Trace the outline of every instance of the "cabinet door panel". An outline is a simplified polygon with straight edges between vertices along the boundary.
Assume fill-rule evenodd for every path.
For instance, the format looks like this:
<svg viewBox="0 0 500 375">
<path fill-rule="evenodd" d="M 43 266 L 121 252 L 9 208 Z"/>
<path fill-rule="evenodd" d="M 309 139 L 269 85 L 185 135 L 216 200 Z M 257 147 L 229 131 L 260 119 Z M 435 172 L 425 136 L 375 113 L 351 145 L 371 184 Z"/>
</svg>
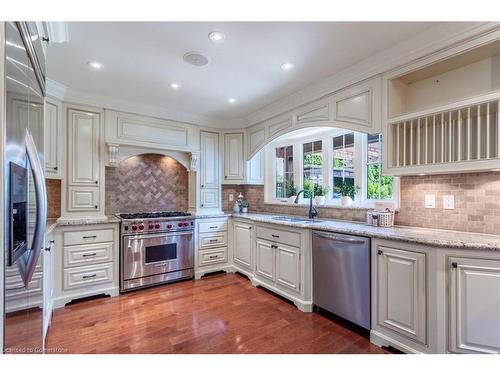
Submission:
<svg viewBox="0 0 500 375">
<path fill-rule="evenodd" d="M 61 127 L 58 104 L 46 98 L 45 109 L 44 147 L 45 171 L 48 178 L 60 178 L 60 152 L 61 154 L 60 136 Z"/>
<path fill-rule="evenodd" d="M 99 211 L 99 187 L 72 186 L 68 186 L 68 198 L 67 211 Z"/>
<path fill-rule="evenodd" d="M 266 241 L 258 240 L 256 243 L 256 275 L 272 281 L 276 280 L 275 279 L 275 254 L 274 249 L 272 244 Z"/>
<path fill-rule="evenodd" d="M 300 249 L 279 244 L 276 250 L 276 283 L 296 291 L 300 291 Z"/>
<path fill-rule="evenodd" d="M 200 204 L 202 208 L 215 208 L 219 207 L 219 189 L 207 189 L 205 188 L 200 190 Z"/>
<path fill-rule="evenodd" d="M 216 133 L 201 131 L 201 153 L 200 157 L 201 167 L 201 182 L 202 188 L 218 188 L 219 182 L 218 162 L 219 158 L 219 135 Z"/>
<path fill-rule="evenodd" d="M 410 251 L 379 246 L 378 249 L 377 279 L 378 307 L 378 324 L 379 324 L 413 340 L 426 344 L 427 337 L 426 282 L 426 267 L 425 254 Z"/>
<path fill-rule="evenodd" d="M 233 248 L 234 256 L 234 262 L 250 270 L 253 270 L 252 263 L 252 225 L 245 223 L 235 222 L 233 231 L 234 235 L 234 250 Z"/>
<path fill-rule="evenodd" d="M 224 181 L 243 180 L 244 178 L 244 163 L 243 142 L 243 133 L 229 133 L 224 135 Z"/>
<path fill-rule="evenodd" d="M 68 139 L 69 157 L 68 176 L 70 185 L 88 185 L 99 186 L 99 169 L 100 115 L 96 113 L 85 112 L 72 109 L 68 109 L 69 133 Z"/>
<path fill-rule="evenodd" d="M 475 259 L 455 258 L 449 258 L 449 265 L 450 295 L 449 301 L 450 323 L 450 338 L 449 343 L 451 352 L 464 353 L 500 353 L 500 261 Z"/>
</svg>

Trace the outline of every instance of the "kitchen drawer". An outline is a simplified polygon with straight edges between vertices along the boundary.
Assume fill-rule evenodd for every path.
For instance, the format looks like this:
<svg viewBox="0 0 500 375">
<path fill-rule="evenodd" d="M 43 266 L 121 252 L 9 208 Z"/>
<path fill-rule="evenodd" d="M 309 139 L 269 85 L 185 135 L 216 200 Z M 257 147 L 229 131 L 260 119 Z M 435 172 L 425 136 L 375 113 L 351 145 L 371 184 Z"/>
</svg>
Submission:
<svg viewBox="0 0 500 375">
<path fill-rule="evenodd" d="M 65 232 L 64 235 L 64 245 L 75 245 L 95 243 L 104 242 L 113 242 L 113 229 L 100 229 L 100 230 Z"/>
<path fill-rule="evenodd" d="M 94 264 L 98 263 L 109 262 L 113 260 L 113 242 L 108 242 L 106 243 L 101 243 L 82 245 L 64 246 L 64 268 L 70 267 Z"/>
<path fill-rule="evenodd" d="M 222 231 L 227 231 L 228 226 L 227 225 L 227 219 L 222 219 L 224 220 L 220 220 L 208 222 L 199 222 L 199 233 L 208 233 Z"/>
<path fill-rule="evenodd" d="M 199 266 L 206 266 L 219 263 L 223 263 L 227 262 L 227 247 L 222 248 L 218 248 L 205 250 L 200 250 L 198 254 L 198 262 Z"/>
<path fill-rule="evenodd" d="M 199 236 L 199 249 L 203 249 L 216 247 L 227 246 L 227 232 L 218 232 L 214 233 L 200 233 Z"/>
<path fill-rule="evenodd" d="M 98 284 L 105 283 L 109 283 L 113 281 L 113 263 L 104 263 L 104 264 L 76 267 L 63 270 L 64 275 L 63 286 L 64 290 L 69 290 L 77 288 L 92 286 Z"/>
<path fill-rule="evenodd" d="M 301 242 L 300 237 L 302 236 L 298 233 L 285 230 L 270 228 L 272 227 L 256 226 L 256 237 L 259 238 L 266 239 L 273 242 L 277 242 L 285 244 L 296 247 L 301 247 Z"/>
</svg>

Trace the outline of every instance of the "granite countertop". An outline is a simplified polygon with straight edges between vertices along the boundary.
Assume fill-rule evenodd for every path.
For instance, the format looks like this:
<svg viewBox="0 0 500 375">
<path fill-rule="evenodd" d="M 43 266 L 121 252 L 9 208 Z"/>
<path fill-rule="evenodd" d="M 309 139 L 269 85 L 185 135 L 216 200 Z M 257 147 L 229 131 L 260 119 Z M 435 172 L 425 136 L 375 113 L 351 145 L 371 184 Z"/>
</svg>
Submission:
<svg viewBox="0 0 500 375">
<path fill-rule="evenodd" d="M 292 215 L 252 212 L 245 214 L 240 214 L 229 212 L 223 213 L 191 215 L 191 219 L 200 219 L 224 217 L 235 217 L 248 219 L 257 222 L 268 223 L 299 228 L 328 231 L 390 240 L 397 240 L 406 242 L 441 247 L 464 249 L 489 250 L 500 251 L 500 235 L 464 232 L 418 227 L 395 226 L 391 228 L 377 227 L 371 226 L 364 223 L 329 219 L 315 219 L 314 221 L 292 222 L 273 220 L 272 217 L 281 216 L 293 217 Z M 101 218 L 61 219 L 48 219 L 46 233 L 47 235 L 57 226 L 102 224 L 119 223 L 120 219 L 113 215 Z"/>
<path fill-rule="evenodd" d="M 57 219 L 47 219 L 46 226 L 45 234 L 46 236 L 50 234 L 57 226 Z"/>
<path fill-rule="evenodd" d="M 113 215 L 109 215 L 111 216 L 106 216 L 98 218 L 84 218 L 68 219 L 60 218 L 56 220 L 58 226 L 82 225 L 107 224 L 119 223 L 120 219 Z"/>
<path fill-rule="evenodd" d="M 301 228 L 330 231 L 335 232 L 383 239 L 396 240 L 407 242 L 441 247 L 465 249 L 487 250 L 500 251 L 500 236 L 487 234 L 463 232 L 416 227 L 395 226 L 391 228 L 376 227 L 359 222 L 353 222 L 337 220 L 320 219 L 316 219 L 312 222 L 289 222 L 274 220 L 271 217 L 282 216 L 292 216 L 286 215 L 263 213 L 251 213 L 245 214 L 232 214 L 233 217 L 245 218 L 257 222 L 269 223 Z"/>
</svg>

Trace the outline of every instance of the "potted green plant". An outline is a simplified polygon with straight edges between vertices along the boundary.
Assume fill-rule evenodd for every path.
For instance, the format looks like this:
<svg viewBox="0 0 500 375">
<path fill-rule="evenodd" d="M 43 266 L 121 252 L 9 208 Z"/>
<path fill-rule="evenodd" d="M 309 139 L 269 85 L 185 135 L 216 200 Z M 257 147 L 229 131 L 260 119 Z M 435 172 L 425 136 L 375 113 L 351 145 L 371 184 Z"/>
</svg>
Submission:
<svg viewBox="0 0 500 375">
<path fill-rule="evenodd" d="M 249 203 L 247 201 L 243 200 L 240 204 L 241 209 L 242 213 L 248 213 L 248 211 Z"/>
<path fill-rule="evenodd" d="M 314 196 L 314 184 L 311 178 L 306 178 L 303 183 L 304 195 L 302 196 L 307 199 L 311 197 L 309 196 Z"/>
<path fill-rule="evenodd" d="M 322 186 L 315 183 L 314 188 L 314 195 L 316 203 L 316 205 L 321 205 L 325 204 L 326 196 L 330 190 L 329 187 Z"/>
<path fill-rule="evenodd" d="M 286 181 L 285 184 L 285 189 L 286 195 L 288 198 L 288 202 L 293 204 L 296 198 L 297 191 L 294 185 L 294 182 L 292 181 Z"/>
<path fill-rule="evenodd" d="M 335 189 L 341 196 L 341 202 L 342 206 L 351 206 L 355 197 L 355 196 L 359 190 L 359 186 L 343 181 L 336 186 Z"/>
</svg>

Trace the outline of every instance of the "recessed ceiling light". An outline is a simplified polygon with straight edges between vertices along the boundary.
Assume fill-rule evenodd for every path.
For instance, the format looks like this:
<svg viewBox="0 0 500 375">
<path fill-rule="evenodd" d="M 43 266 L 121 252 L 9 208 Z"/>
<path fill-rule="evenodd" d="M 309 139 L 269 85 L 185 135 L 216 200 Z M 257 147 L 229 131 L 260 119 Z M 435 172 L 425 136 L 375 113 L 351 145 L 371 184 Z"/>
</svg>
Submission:
<svg viewBox="0 0 500 375">
<path fill-rule="evenodd" d="M 180 88 L 180 84 L 176 83 L 177 82 L 173 82 L 169 84 L 170 88 L 175 89 L 175 90 Z"/>
<path fill-rule="evenodd" d="M 226 36 L 224 33 L 217 31 L 211 31 L 208 36 L 210 40 L 214 43 L 221 43 L 225 41 Z"/>
<path fill-rule="evenodd" d="M 294 64 L 289 62 L 288 62 L 281 64 L 281 69 L 285 71 L 286 71 L 290 70 L 294 68 Z"/>
<path fill-rule="evenodd" d="M 236 100 L 235 98 L 229 98 L 228 101 L 228 103 L 233 104 L 237 101 Z"/>
<path fill-rule="evenodd" d="M 93 68 L 96 69 L 100 69 L 104 66 L 102 64 L 96 61 L 88 61 L 87 64 L 88 65 Z"/>
</svg>

